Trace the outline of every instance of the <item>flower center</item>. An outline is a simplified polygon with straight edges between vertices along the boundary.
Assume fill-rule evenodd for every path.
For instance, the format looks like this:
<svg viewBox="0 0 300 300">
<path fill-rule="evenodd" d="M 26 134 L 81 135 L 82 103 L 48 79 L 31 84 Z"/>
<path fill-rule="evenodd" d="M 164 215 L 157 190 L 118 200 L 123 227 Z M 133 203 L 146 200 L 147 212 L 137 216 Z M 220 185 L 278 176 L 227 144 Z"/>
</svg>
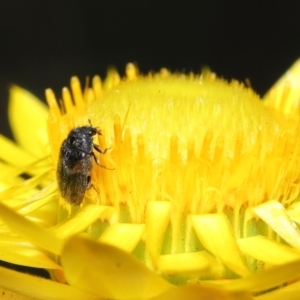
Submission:
<svg viewBox="0 0 300 300">
<path fill-rule="evenodd" d="M 193 252 L 203 249 L 191 224 L 197 222 L 191 216 L 225 212 L 231 222 L 237 237 L 243 237 L 242 228 L 245 209 L 272 199 L 280 200 L 285 203 L 291 203 L 299 193 L 299 158 L 298 119 L 279 118 L 270 110 L 263 103 L 253 91 L 234 81 L 229 83 L 217 78 L 212 73 L 200 76 L 188 75 L 171 75 L 163 73 L 139 78 L 133 76 L 102 89 L 98 76 L 93 80 L 93 89 L 87 89 L 82 93 L 77 79 L 72 80 L 73 105 L 69 91 L 64 88 L 63 99 L 65 114 L 61 113 L 50 90 L 46 93 L 50 108 L 49 133 L 54 161 L 56 162 L 61 142 L 73 127 L 87 125 L 88 119 L 103 132 L 98 141 L 101 149 L 110 148 L 107 154 L 100 156 L 100 162 L 105 168 L 94 165 L 91 176 L 92 182 L 99 189 L 99 194 L 92 190 L 87 191 L 86 195 L 98 204 L 114 207 L 115 212 L 108 223 L 132 223 L 138 226 L 136 230 L 142 234 L 144 226 L 148 237 L 155 236 L 156 245 L 146 240 L 151 256 L 167 253 Z M 237 274 L 246 274 L 243 268 Z M 226 223 L 221 217 L 220 221 Z"/>
</svg>

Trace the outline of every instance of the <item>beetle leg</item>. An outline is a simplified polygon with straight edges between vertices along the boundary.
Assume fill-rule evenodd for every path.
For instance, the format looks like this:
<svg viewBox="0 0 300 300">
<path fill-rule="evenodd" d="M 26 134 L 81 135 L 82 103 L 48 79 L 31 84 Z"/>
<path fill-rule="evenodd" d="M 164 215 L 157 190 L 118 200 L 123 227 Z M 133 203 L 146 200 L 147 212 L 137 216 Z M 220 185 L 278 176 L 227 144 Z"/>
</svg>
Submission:
<svg viewBox="0 0 300 300">
<path fill-rule="evenodd" d="M 99 194 L 99 190 L 96 188 L 94 184 L 91 184 L 91 187 L 93 187 L 95 191 Z"/>
<path fill-rule="evenodd" d="M 99 165 L 99 160 L 93 151 L 92 153 L 91 151 L 91 154 L 93 157 L 96 163 Z"/>
<path fill-rule="evenodd" d="M 107 148 L 103 150 L 97 145 L 95 144 L 93 144 L 95 150 L 102 154 L 105 154 L 107 151 L 108 150 L 111 148 Z"/>
</svg>

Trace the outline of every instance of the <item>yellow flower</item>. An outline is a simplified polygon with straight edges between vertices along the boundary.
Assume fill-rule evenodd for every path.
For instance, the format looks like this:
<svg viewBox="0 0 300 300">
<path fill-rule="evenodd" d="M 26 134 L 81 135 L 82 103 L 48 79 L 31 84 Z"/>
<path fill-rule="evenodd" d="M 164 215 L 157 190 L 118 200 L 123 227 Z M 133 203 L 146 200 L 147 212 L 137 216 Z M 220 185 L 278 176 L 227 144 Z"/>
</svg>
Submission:
<svg viewBox="0 0 300 300">
<path fill-rule="evenodd" d="M 1 153 L 0 190 L 0 259 L 15 264 L 49 270 L 51 281 L 0 267 L 2 292 L 17 299 L 255 299 L 297 299 L 300 287 L 300 233 L 297 225 L 300 221 L 299 193 L 300 183 L 299 94 L 299 61 L 267 94 L 264 102 L 250 89 L 235 81 L 228 83 L 207 71 L 200 75 L 171 74 L 166 70 L 145 76 L 139 75 L 135 66 L 129 64 L 126 69 L 126 76 L 123 80 L 112 70 L 103 84 L 97 75 L 92 81 L 92 87 L 82 90 L 78 78 L 71 78 L 71 91 L 64 87 L 61 101 L 49 90 L 45 91 L 50 115 L 45 107 L 29 93 L 18 87 L 12 87 L 9 114 L 16 144 L 0 136 Z M 88 126 L 89 120 L 103 132 L 93 140 L 102 149 L 109 148 L 106 153 L 98 156 L 101 167 L 94 162 L 91 178 L 94 188 L 87 190 L 81 207 L 71 205 L 62 198 L 57 186 L 56 172 L 61 144 L 73 127 Z"/>
</svg>

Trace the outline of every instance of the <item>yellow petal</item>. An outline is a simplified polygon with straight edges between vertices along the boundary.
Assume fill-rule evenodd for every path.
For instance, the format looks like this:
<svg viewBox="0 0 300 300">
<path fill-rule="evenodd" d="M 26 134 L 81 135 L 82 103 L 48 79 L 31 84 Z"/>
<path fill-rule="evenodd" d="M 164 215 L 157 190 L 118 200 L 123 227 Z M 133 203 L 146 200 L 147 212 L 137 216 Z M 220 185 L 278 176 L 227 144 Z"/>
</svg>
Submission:
<svg viewBox="0 0 300 300">
<path fill-rule="evenodd" d="M 77 214 L 70 219 L 63 223 L 59 224 L 50 231 L 59 238 L 66 238 L 77 233 L 83 232 L 84 230 L 98 219 L 106 212 L 111 209 L 110 207 L 97 205 L 87 204 L 82 207 Z"/>
<path fill-rule="evenodd" d="M 149 250 L 151 256 L 152 262 L 156 265 L 158 259 L 160 254 L 166 229 L 169 223 L 171 206 L 170 202 L 164 201 L 150 201 L 147 203 L 145 220 L 146 228 L 146 245 Z"/>
<path fill-rule="evenodd" d="M 243 259 L 241 252 L 239 248 L 231 226 L 227 218 L 224 214 L 209 214 L 203 215 L 191 216 L 193 226 L 199 239 L 203 246 L 221 260 L 225 265 L 236 273 L 240 275 L 245 276 L 249 274 L 249 271 L 246 266 Z"/>
<path fill-rule="evenodd" d="M 38 158 L 45 156 L 48 143 L 47 132 L 47 125 L 48 109 L 42 102 L 29 92 L 17 86 L 12 86 L 10 90 L 9 109 L 9 119 L 12 131 L 17 142 L 24 149 Z"/>
<path fill-rule="evenodd" d="M 18 214 L 1 203 L 0 204 L 0 217 L 5 224 L 14 232 L 20 235 L 25 237 L 34 244 L 40 247 L 56 254 L 60 254 L 62 247 L 62 241 L 58 239 L 47 231 L 41 227 L 31 222 L 22 216 Z"/>
<path fill-rule="evenodd" d="M 17 175 L 24 173 L 24 170 L 23 172 L 21 171 L 20 173 L 16 171 L 16 168 L 11 165 L 6 163 L 2 161 L 0 161 L 0 166 L 1 170 L 0 175 L 0 184 L 3 185 L 7 186 L 7 188 L 17 184 L 24 180 Z M 0 150 L 1 148 L 1 141 L 0 143 Z M 0 191 L 2 191 L 2 188 L 0 188 Z M 17 168 L 17 169 L 21 169 L 19 168 L 21 167 Z M 1 136 L 0 138 L 1 140 Z"/>
<path fill-rule="evenodd" d="M 162 255 L 159 258 L 158 264 L 158 268 L 162 273 L 170 275 L 178 274 L 181 275 L 202 276 L 209 277 L 219 277 L 224 272 L 224 268 L 222 264 L 215 259 L 205 251 L 200 251 L 202 252 L 185 253 Z"/>
<path fill-rule="evenodd" d="M 50 203 L 51 202 L 55 202 L 52 200 L 56 200 L 57 203 L 57 195 L 48 193 L 52 186 L 48 186 L 43 190 L 37 193 L 35 193 L 35 197 L 30 198 L 26 201 L 25 202 L 23 198 L 20 202 L 24 202 L 18 205 L 18 211 L 21 215 L 25 215 L 41 209 L 46 205 Z M 6 203 L 4 204 L 8 204 L 10 203 Z"/>
<path fill-rule="evenodd" d="M 196 285 L 192 285 L 177 287 L 175 287 L 163 294 L 150 299 L 153 300 L 201 300 L 199 299 L 208 300 L 251 300 L 252 298 L 250 292 L 246 291 L 227 291 L 216 287 L 212 287 L 198 284 Z"/>
<path fill-rule="evenodd" d="M 47 300 L 51 300 L 55 299 L 60 300 L 95 300 L 99 298 L 89 293 L 83 292 L 67 285 L 58 283 L 38 277 L 37 277 L 0 267 L 1 287 L 13 291 L 22 295 L 28 296 L 32 299 Z"/>
<path fill-rule="evenodd" d="M 265 270 L 260 271 L 248 277 L 235 280 L 228 284 L 225 284 L 226 289 L 233 290 L 248 290 L 254 292 L 259 292 L 267 290 L 281 285 L 297 278 L 300 276 L 300 260 L 278 266 L 271 269 Z"/>
<path fill-rule="evenodd" d="M 1 299 L 4 300 L 32 300 L 31 296 L 30 298 L 26 296 L 20 294 L 9 290 L 4 288 L 0 287 L 0 291 Z"/>
<path fill-rule="evenodd" d="M 60 269 L 62 268 L 41 251 L 33 245 L 27 241 L 20 237 L 12 236 L 1 234 L 0 237 L 0 242 L 1 246 L 0 251 L 0 259 L 11 263 L 26 266 L 38 268 L 51 269 Z"/>
<path fill-rule="evenodd" d="M 32 196 L 36 194 L 36 190 L 34 190 L 41 181 L 49 176 L 49 172 L 45 172 L 47 173 L 37 175 L 36 177 L 33 177 L 27 180 L 22 182 L 18 185 L 12 187 L 0 193 L 0 201 L 6 200 L 6 199 L 15 197 L 16 196 L 20 195 L 24 196 L 21 198 L 25 199 L 24 198 Z M 29 194 L 26 193 L 28 192 Z"/>
<path fill-rule="evenodd" d="M 133 251 L 141 239 L 144 233 L 145 229 L 145 224 L 133 224 L 117 223 L 119 224 L 114 224 L 107 228 L 105 232 L 101 236 L 98 241 L 109 245 L 114 246 L 120 249 L 129 253 Z"/>
<path fill-rule="evenodd" d="M 295 260 L 300 260 L 300 252 L 296 251 L 296 250 L 282 244 L 269 239 L 263 236 L 256 236 L 237 240 L 240 248 L 241 248 L 242 252 L 258 260 L 274 265 L 283 264 Z"/>
<path fill-rule="evenodd" d="M 65 275 L 70 285 L 97 294 L 99 298 L 110 299 L 148 299 L 166 291 L 172 286 L 163 280 L 132 256 L 120 250 L 109 245 L 94 242 L 85 238 L 77 237 L 72 237 L 66 244 L 63 250 L 61 258 L 62 265 L 65 271 Z"/>
<path fill-rule="evenodd" d="M 53 183 L 47 186 L 43 189 L 39 190 L 34 187 L 41 184 L 41 180 L 46 176 L 43 173 L 41 176 L 37 176 L 28 180 L 23 180 L 18 184 L 4 191 L 0 192 L 0 198 L 1 202 L 22 215 L 27 215 L 27 218 L 33 220 L 36 224 L 39 223 L 45 227 L 51 226 L 57 222 L 57 208 L 58 204 L 56 192 L 57 190 L 57 185 Z"/>
<path fill-rule="evenodd" d="M 270 201 L 253 208 L 254 212 L 265 222 L 279 235 L 288 243 L 300 251 L 300 232 L 295 223 L 291 219 L 288 215 L 283 205 L 276 201 Z"/>
<path fill-rule="evenodd" d="M 299 294 L 300 286 L 300 282 L 297 282 L 293 284 L 288 284 L 287 286 L 278 288 L 273 291 L 266 293 L 263 294 L 254 298 L 256 300 L 299 300 Z"/>
<path fill-rule="evenodd" d="M 13 143 L 12 141 L 1 135 L 0 136 L 0 145 L 1 149 L 0 154 L 0 158 L 4 161 L 9 163 L 15 166 L 26 166 L 30 164 L 36 160 L 34 156 L 27 152 L 22 149 Z"/>
</svg>

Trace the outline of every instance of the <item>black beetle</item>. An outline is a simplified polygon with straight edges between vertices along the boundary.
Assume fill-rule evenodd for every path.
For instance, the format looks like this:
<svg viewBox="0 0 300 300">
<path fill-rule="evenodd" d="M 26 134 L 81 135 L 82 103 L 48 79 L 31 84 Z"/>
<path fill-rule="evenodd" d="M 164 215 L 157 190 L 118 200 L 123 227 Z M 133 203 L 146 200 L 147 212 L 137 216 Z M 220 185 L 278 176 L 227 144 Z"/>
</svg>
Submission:
<svg viewBox="0 0 300 300">
<path fill-rule="evenodd" d="M 85 191 L 92 186 L 91 182 L 92 156 L 98 165 L 99 161 L 94 152 L 94 149 L 103 155 L 108 149 L 101 150 L 98 145 L 93 143 L 93 136 L 97 134 L 101 135 L 101 131 L 92 126 L 90 119 L 89 122 L 90 126 L 77 127 L 70 131 L 69 135 L 67 137 L 63 142 L 61 147 L 57 169 L 57 175 L 58 187 L 63 198 L 71 204 L 76 205 L 80 205 L 85 195 Z"/>
</svg>

